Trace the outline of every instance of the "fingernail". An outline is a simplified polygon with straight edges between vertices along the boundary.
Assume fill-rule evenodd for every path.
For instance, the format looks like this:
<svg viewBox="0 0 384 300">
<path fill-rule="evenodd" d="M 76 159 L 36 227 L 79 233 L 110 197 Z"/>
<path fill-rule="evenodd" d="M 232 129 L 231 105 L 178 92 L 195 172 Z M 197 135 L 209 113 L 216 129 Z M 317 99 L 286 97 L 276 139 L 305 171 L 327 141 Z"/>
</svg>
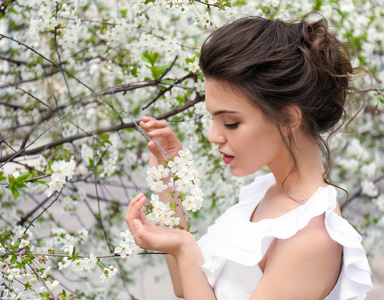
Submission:
<svg viewBox="0 0 384 300">
<path fill-rule="evenodd" d="M 150 143 L 149 146 L 150 149 L 152 149 L 156 148 L 156 144 L 154 143 Z"/>
</svg>

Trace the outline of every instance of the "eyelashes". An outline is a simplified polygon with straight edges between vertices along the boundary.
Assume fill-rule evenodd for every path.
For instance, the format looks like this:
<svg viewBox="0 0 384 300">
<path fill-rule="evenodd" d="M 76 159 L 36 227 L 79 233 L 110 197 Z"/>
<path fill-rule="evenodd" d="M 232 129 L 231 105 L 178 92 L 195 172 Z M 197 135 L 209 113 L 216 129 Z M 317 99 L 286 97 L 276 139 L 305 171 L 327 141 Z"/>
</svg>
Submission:
<svg viewBox="0 0 384 300">
<path fill-rule="evenodd" d="M 238 127 L 239 123 L 233 123 L 229 124 L 224 124 L 224 125 L 226 129 L 231 129 L 229 130 L 233 129 L 236 129 Z"/>
</svg>

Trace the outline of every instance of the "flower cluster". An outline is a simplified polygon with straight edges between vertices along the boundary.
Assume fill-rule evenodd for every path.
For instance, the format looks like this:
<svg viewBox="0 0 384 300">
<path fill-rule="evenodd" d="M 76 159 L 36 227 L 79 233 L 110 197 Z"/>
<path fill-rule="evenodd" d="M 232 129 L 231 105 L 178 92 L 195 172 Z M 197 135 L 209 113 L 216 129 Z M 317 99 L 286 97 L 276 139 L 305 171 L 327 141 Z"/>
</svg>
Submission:
<svg viewBox="0 0 384 300">
<path fill-rule="evenodd" d="M 98 259 L 96 257 L 92 252 L 89 257 L 82 258 L 84 259 L 78 258 L 74 259 L 73 256 L 74 249 L 72 245 L 64 251 L 70 257 L 65 257 L 62 261 L 58 263 L 59 269 L 60 270 L 65 269 L 71 267 L 72 270 L 76 272 L 79 276 L 84 277 L 90 275 L 92 270 L 96 267 L 98 263 Z"/>
<path fill-rule="evenodd" d="M 156 167 L 152 167 L 147 170 L 147 175 L 146 179 L 151 190 L 155 193 L 160 193 L 170 188 L 171 192 L 169 194 L 173 197 L 179 198 L 182 202 L 182 204 L 186 210 L 195 212 L 201 208 L 203 203 L 203 195 L 199 186 L 200 182 L 199 173 L 194 167 L 191 152 L 187 149 L 178 151 L 179 156 L 172 158 L 167 162 Z M 160 201 L 160 197 L 157 195 L 152 195 L 150 203 L 153 211 L 149 214 L 149 218 L 155 220 L 156 223 L 162 226 L 178 226 L 180 219 L 173 217 L 176 210 L 176 203 L 170 202 L 166 204 Z M 168 181 L 168 183 L 163 181 L 164 179 Z"/>
<path fill-rule="evenodd" d="M 69 163 L 62 160 L 52 163 L 51 170 L 52 168 L 53 174 L 51 175 L 51 179 L 52 181 L 48 184 L 49 186 L 50 187 L 46 190 L 46 194 L 49 198 L 55 191 L 59 191 L 64 186 L 66 179 L 69 180 L 73 177 L 75 170 L 76 164 L 75 162 L 72 158 Z"/>
<path fill-rule="evenodd" d="M 152 194 L 151 197 L 150 205 L 152 206 L 152 212 L 147 215 L 148 219 L 153 223 L 157 224 L 161 226 L 172 227 L 178 226 L 180 221 L 180 217 L 173 217 L 175 213 L 174 205 L 173 208 L 170 203 L 165 203 L 161 202 L 159 196 L 155 194 Z"/>
<path fill-rule="evenodd" d="M 128 255 L 129 256 L 136 254 L 140 252 L 140 247 L 136 245 L 132 234 L 129 229 L 125 230 L 125 231 L 120 233 L 123 239 L 119 241 L 119 246 L 115 248 L 115 254 L 119 254 L 122 258 L 124 258 Z"/>
</svg>

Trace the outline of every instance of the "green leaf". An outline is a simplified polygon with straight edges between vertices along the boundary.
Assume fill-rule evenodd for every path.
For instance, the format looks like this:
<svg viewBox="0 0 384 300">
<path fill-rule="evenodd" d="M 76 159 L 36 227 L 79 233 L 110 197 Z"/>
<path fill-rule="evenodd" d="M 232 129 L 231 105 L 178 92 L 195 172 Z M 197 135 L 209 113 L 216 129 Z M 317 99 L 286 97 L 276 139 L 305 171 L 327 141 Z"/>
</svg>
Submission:
<svg viewBox="0 0 384 300">
<path fill-rule="evenodd" d="M 144 52 L 146 53 L 143 53 L 142 58 L 143 61 L 153 66 L 156 62 L 157 58 L 159 57 L 159 53 L 155 52 L 155 53 Z"/>
<path fill-rule="evenodd" d="M 0 171 L 0 181 L 2 181 L 6 180 L 6 177 L 3 176 L 3 171 Z"/>
<path fill-rule="evenodd" d="M 164 71 L 168 69 L 170 65 L 158 66 L 149 66 L 147 65 L 148 68 L 151 69 L 153 78 L 156 79 L 160 77 L 164 72 Z"/>
<path fill-rule="evenodd" d="M 137 67 L 135 66 L 131 68 L 131 74 L 135 77 L 137 77 L 137 72 L 138 74 L 137 69 Z"/>
<path fill-rule="evenodd" d="M 11 185 L 12 185 L 16 183 L 16 179 L 12 176 L 10 175 L 8 176 L 8 180 L 10 184 Z"/>
<path fill-rule="evenodd" d="M 47 165 L 49 170 L 50 170 L 53 172 L 52 168 L 51 170 L 52 163 L 52 161 L 49 161 Z"/>
<path fill-rule="evenodd" d="M 20 176 L 16 178 L 17 183 L 21 183 L 31 178 L 32 176 L 32 174 L 31 174 L 25 173 L 27 174 L 20 175 Z"/>
<path fill-rule="evenodd" d="M 17 183 L 16 186 L 18 188 L 28 188 L 28 186 L 26 184 L 22 183 Z"/>
<path fill-rule="evenodd" d="M 185 61 L 188 66 L 188 63 L 193 63 L 195 61 L 196 57 L 195 55 L 194 57 L 190 58 L 186 58 Z"/>
<path fill-rule="evenodd" d="M 11 257 L 13 258 L 10 259 L 10 264 L 15 264 L 17 260 L 17 256 L 15 255 Z"/>
<path fill-rule="evenodd" d="M 16 187 L 14 186 L 10 186 L 10 189 L 14 197 L 17 198 L 20 194 Z"/>
</svg>

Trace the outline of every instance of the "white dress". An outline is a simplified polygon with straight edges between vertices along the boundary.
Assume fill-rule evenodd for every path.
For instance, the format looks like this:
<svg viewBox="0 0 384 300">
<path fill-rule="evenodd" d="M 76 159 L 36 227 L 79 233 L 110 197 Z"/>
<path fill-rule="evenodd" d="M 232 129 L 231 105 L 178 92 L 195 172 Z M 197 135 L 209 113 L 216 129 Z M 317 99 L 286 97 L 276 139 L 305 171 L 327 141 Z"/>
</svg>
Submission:
<svg viewBox="0 0 384 300">
<path fill-rule="evenodd" d="M 337 283 L 332 291 L 325 299 L 330 300 L 365 299 L 366 293 L 372 289 L 371 274 L 365 251 L 360 242 L 361 237 L 346 220 L 339 216 L 334 211 L 336 204 L 336 190 L 333 186 L 321 187 L 316 192 L 306 203 L 275 219 L 265 219 L 255 223 L 249 221 L 254 210 L 270 186 L 276 183 L 272 173 L 257 177 L 253 183 L 241 189 L 239 203 L 230 208 L 209 227 L 207 233 L 198 242 L 204 257 L 204 264 L 202 268 L 210 284 L 214 290 L 217 300 L 248 300 L 254 292 L 263 274 L 258 264 L 263 257 L 274 238 L 283 239 L 290 238 L 298 231 L 306 226 L 312 218 L 325 213 L 325 225 L 330 237 L 343 246 L 343 255 L 342 268 Z"/>
</svg>

